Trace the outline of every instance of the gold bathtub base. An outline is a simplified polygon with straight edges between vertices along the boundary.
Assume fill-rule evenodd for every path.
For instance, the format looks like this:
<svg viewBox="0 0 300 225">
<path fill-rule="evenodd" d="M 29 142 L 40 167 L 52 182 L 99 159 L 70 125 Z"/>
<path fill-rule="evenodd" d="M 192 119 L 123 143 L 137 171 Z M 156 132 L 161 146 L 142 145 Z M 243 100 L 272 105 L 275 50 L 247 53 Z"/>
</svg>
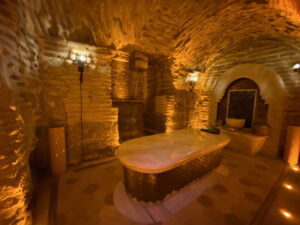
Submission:
<svg viewBox="0 0 300 225">
<path fill-rule="evenodd" d="M 197 158 L 190 161 L 184 164 L 165 172 L 148 174 L 150 173 L 143 173 L 135 171 L 124 166 L 124 180 L 125 188 L 130 197 L 140 202 L 148 203 L 150 202 L 154 203 L 163 201 L 167 196 L 174 192 L 178 191 L 185 186 L 207 174 L 217 167 L 219 166 L 221 158 L 221 148 L 216 150 L 202 155 Z"/>
</svg>

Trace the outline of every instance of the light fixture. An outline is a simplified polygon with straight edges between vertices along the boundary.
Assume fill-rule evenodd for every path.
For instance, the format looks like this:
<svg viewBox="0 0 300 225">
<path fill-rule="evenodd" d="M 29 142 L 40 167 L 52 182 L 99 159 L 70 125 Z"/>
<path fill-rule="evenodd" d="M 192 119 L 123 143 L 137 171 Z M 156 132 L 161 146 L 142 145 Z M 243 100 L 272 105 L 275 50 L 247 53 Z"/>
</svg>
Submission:
<svg viewBox="0 0 300 225">
<path fill-rule="evenodd" d="M 198 77 L 200 72 L 198 71 L 194 71 L 190 73 L 189 72 L 187 79 L 188 82 L 190 87 L 190 92 L 192 92 L 194 87 L 198 80 Z"/>
<path fill-rule="evenodd" d="M 291 213 L 283 209 L 280 210 L 280 211 L 282 215 L 283 215 L 287 218 L 291 218 L 292 217 Z"/>
<path fill-rule="evenodd" d="M 86 56 L 82 55 L 78 55 L 77 59 L 80 64 L 85 64 L 87 59 L 86 60 Z"/>
<path fill-rule="evenodd" d="M 282 185 L 287 189 L 292 190 L 294 188 L 290 185 L 285 183 L 285 184 Z"/>
<path fill-rule="evenodd" d="M 300 171 L 299 170 L 299 167 L 297 166 L 291 166 L 291 169 L 295 171 L 296 172 Z"/>
<path fill-rule="evenodd" d="M 80 73 L 80 83 L 84 82 L 83 81 L 83 77 L 84 67 L 87 60 L 86 56 L 84 55 L 77 55 L 78 69 L 78 70 Z"/>
<path fill-rule="evenodd" d="M 300 71 L 300 63 L 295 63 L 297 64 L 294 64 L 292 68 L 294 72 L 296 72 Z"/>
<path fill-rule="evenodd" d="M 80 73 L 80 107 L 80 120 L 81 132 L 81 136 L 82 154 L 82 161 L 86 160 L 85 159 L 84 141 L 84 135 L 83 124 L 82 107 L 82 87 L 83 77 L 84 67 L 87 61 L 87 57 L 84 55 L 77 55 L 78 70 Z"/>
</svg>

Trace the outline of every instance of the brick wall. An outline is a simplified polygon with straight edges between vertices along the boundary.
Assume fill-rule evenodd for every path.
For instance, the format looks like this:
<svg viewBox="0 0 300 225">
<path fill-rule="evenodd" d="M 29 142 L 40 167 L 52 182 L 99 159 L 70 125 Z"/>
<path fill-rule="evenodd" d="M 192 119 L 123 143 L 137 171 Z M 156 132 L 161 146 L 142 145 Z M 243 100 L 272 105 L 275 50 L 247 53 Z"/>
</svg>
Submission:
<svg viewBox="0 0 300 225">
<path fill-rule="evenodd" d="M 182 129 L 188 127 L 198 128 L 207 127 L 208 119 L 208 114 L 206 110 L 202 111 L 207 107 L 207 99 L 200 93 L 205 92 L 197 84 L 191 93 L 190 87 L 187 81 L 177 76 L 178 71 L 173 71 L 173 62 L 166 57 L 162 56 L 150 59 L 150 65 L 148 70 L 147 79 L 150 91 L 149 90 L 148 104 L 145 121 L 146 129 L 153 132 L 162 132 L 166 131 L 168 132 L 177 129 Z M 202 80 L 200 76 L 198 80 Z"/>
<path fill-rule="evenodd" d="M 113 58 L 111 63 L 112 71 L 112 97 L 114 100 L 121 99 L 130 99 L 131 97 L 131 92 L 130 88 L 131 84 L 130 63 L 130 53 L 126 52 L 118 52 L 114 58 Z"/>
<path fill-rule="evenodd" d="M 123 141 L 144 135 L 144 120 L 145 105 L 147 105 L 149 88 L 148 87 L 147 73 L 148 67 L 148 55 L 143 53 L 134 51 L 128 52 L 120 52 L 118 51 L 112 61 L 112 95 L 114 106 L 118 108 L 119 113 L 118 118 L 120 141 Z"/>
<path fill-rule="evenodd" d="M 80 141 L 80 132 L 79 85 L 77 67 L 73 64 L 75 51 L 86 53 L 89 57 L 89 66 L 86 70 L 83 86 L 83 103 L 84 149 L 91 150 L 84 153 L 85 159 L 99 158 L 112 153 L 118 142 L 117 108 L 112 107 L 111 88 L 114 98 L 126 99 L 133 97 L 128 89 L 130 69 L 129 53 L 112 53 L 110 49 L 93 47 L 90 45 L 110 45 L 112 49 L 123 49 L 127 46 L 133 46 L 154 56 L 153 64 L 146 71 L 140 72 L 147 81 L 145 86 L 146 127 L 156 124 L 153 129 L 162 131 L 182 128 L 188 126 L 199 127 L 208 125 L 209 94 L 215 83 L 223 72 L 237 64 L 246 63 L 263 63 L 281 76 L 287 91 L 282 140 L 283 145 L 286 126 L 290 124 L 299 125 L 300 117 L 300 90 L 299 73 L 291 71 L 291 66 L 300 59 L 299 43 L 286 38 L 289 36 L 297 40 L 299 36 L 297 4 L 282 5 L 284 1 L 277 5 L 259 4 L 240 1 L 211 4 L 207 1 L 171 1 L 136 4 L 136 1 L 130 1 L 131 11 L 124 13 L 123 9 L 128 9 L 129 2 L 119 1 L 115 5 L 110 1 L 91 1 L 92 7 L 83 7 L 82 3 L 74 5 L 74 1 L 45 1 L 1 0 L 0 5 L 0 24 L 1 84 L 1 121 L 2 137 L 5 141 L 0 156 L 0 173 L 3 184 L 0 188 L 0 221 L 5 224 L 30 224 L 29 203 L 31 192 L 28 158 L 36 143 L 35 131 L 39 137 L 34 159 L 42 164 L 47 164 L 47 127 L 55 125 L 66 126 L 69 164 L 79 163 L 83 156 Z M 199 68 L 206 67 L 208 71 L 195 88 L 194 94 L 190 93 L 178 76 L 183 67 Z M 41 67 L 38 58 L 39 46 L 36 40 L 41 38 Z M 65 40 L 92 44 L 87 45 L 63 41 Z M 278 8 L 286 11 L 281 16 Z M 292 22 L 287 19 L 284 14 L 292 18 Z M 16 130 L 10 137 L 6 135 Z M 116 57 L 110 65 L 110 59 Z M 27 15 L 33 20 L 28 20 Z"/>
<path fill-rule="evenodd" d="M 113 154 L 115 149 L 119 145 L 118 122 L 118 109 L 112 106 L 111 91 L 111 58 L 114 56 L 110 50 L 72 42 L 67 42 L 57 39 L 48 39 L 41 42 L 41 65 L 39 70 L 42 88 L 41 99 L 42 110 L 41 111 L 41 119 L 39 123 L 39 141 L 37 146 L 36 161 L 47 163 L 48 145 L 48 141 L 47 128 L 55 126 L 64 126 L 66 130 L 67 158 L 68 164 L 77 164 L 83 161 L 105 157 Z M 79 72 L 77 71 L 76 54 L 83 54 L 87 56 L 88 62 L 83 75 L 82 92 L 82 110 L 83 133 L 81 127 L 80 89 Z M 82 132 L 83 134 L 83 148 L 81 143 Z"/>
</svg>

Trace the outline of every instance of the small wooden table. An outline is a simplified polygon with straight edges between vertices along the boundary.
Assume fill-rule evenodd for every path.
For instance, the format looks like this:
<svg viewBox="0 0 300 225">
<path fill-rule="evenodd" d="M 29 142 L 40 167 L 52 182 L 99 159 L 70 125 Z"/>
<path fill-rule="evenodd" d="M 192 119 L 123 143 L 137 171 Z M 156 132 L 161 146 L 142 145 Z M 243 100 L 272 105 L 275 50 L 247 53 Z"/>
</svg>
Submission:
<svg viewBox="0 0 300 225">
<path fill-rule="evenodd" d="M 221 149 L 229 143 L 230 139 L 226 134 L 221 134 L 217 135 L 204 132 L 194 129 L 184 129 L 169 133 L 165 133 L 133 139 L 126 142 L 122 143 L 117 151 L 117 156 L 124 168 L 124 181 L 126 190 L 130 197 L 138 201 L 147 202 L 156 202 L 164 200 L 169 194 L 182 188 L 193 181 L 200 178 L 204 175 L 210 172 L 220 164 L 221 154 Z"/>
</svg>

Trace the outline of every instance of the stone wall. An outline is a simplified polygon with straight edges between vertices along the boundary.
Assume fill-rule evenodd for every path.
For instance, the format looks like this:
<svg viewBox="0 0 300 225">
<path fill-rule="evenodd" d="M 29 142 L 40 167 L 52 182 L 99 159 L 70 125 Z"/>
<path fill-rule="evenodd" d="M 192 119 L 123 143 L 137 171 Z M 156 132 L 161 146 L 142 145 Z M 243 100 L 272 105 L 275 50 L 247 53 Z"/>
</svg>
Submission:
<svg viewBox="0 0 300 225">
<path fill-rule="evenodd" d="M 156 112 L 155 109 L 156 99 L 155 101 L 156 95 L 160 95 L 157 90 L 161 89 L 161 84 L 160 80 L 163 73 L 163 65 L 158 59 L 151 57 L 149 61 L 149 63 L 147 73 L 147 95 L 145 109 L 145 131 L 148 133 L 152 133 L 163 132 L 165 129 L 165 124 L 164 117 L 162 113 L 161 114 Z"/>
<path fill-rule="evenodd" d="M 206 110 L 202 111 L 207 107 L 207 100 L 202 94 L 201 85 L 196 84 L 192 92 L 186 80 L 175 79 L 174 71 L 172 71 L 173 63 L 167 57 L 159 56 L 161 57 L 152 58 L 149 63 L 149 67 L 147 75 L 147 79 L 149 91 L 148 102 L 145 121 L 145 128 L 151 132 L 169 132 L 173 130 L 189 127 L 198 128 L 207 127 L 208 123 L 208 114 Z M 201 83 L 201 77 L 199 79 Z"/>
<path fill-rule="evenodd" d="M 118 122 L 118 109 L 112 107 L 111 90 L 111 67 L 110 65 L 113 54 L 111 50 L 82 44 L 55 39 L 41 40 L 41 58 L 39 71 L 41 80 L 42 91 L 41 96 L 41 118 L 38 129 L 38 136 L 39 140 L 35 156 L 35 160 L 47 165 L 48 154 L 48 138 L 47 131 L 48 127 L 64 126 L 66 131 L 67 157 L 67 161 L 69 165 L 79 163 L 88 160 L 102 158 L 114 154 L 114 150 L 119 145 Z M 77 54 L 82 54 L 87 56 L 87 64 L 83 75 L 82 92 L 82 117 L 83 129 L 81 129 L 81 105 L 79 73 L 77 70 Z M 83 135 L 83 147 L 82 144 L 82 133 Z"/>
<path fill-rule="evenodd" d="M 0 95 L 6 97 L 0 99 L 1 106 L 0 117 L 0 146 L 1 150 L 0 155 L 0 204 L 1 202 L 0 211 L 0 224 L 29 224 L 31 220 L 31 215 L 28 209 L 31 196 L 30 175 L 28 160 L 28 152 L 25 152 L 23 135 L 24 137 L 24 123 L 21 115 L 17 113 L 14 99 L 12 91 L 7 86 L 4 81 L 2 76 L 0 76 Z"/>
<path fill-rule="evenodd" d="M 26 6 L 24 2 L 20 0 L 5 0 L 0 2 L 0 103 L 1 107 L 0 114 L 0 197 L 0 224 L 10 225 L 11 224 L 31 224 L 31 206 L 32 194 L 31 175 L 29 165 L 29 156 L 35 145 L 36 141 L 35 134 L 36 122 L 38 118 L 39 104 L 39 79 L 36 72 L 38 67 L 38 54 L 39 48 L 36 40 L 32 35 L 32 31 L 30 25 L 26 19 Z"/>
<path fill-rule="evenodd" d="M 148 96 L 148 83 L 146 75 L 148 68 L 148 55 L 137 51 L 123 52 L 118 51 L 112 61 L 112 95 L 114 106 L 118 108 L 119 113 L 118 120 L 120 141 L 123 141 L 144 135 L 144 119 L 145 105 L 147 105 Z"/>
<path fill-rule="evenodd" d="M 113 58 L 111 63 L 112 71 L 112 98 L 115 100 L 130 99 L 131 97 L 131 90 L 130 88 L 131 84 L 130 63 L 130 53 L 128 52 L 118 52 L 114 58 Z"/>
<path fill-rule="evenodd" d="M 197 68 L 209 65 L 214 58 L 223 55 L 225 51 L 233 45 L 242 41 L 255 41 L 266 36 L 271 39 L 277 38 L 282 42 L 293 40 L 299 40 L 300 35 L 299 26 L 299 4 L 297 0 L 255 0 L 239 1 L 235 0 L 221 1 L 201 0 L 203 1 L 179 0 L 145 1 L 137 0 L 114 0 L 89 0 L 87 8 L 86 2 L 75 0 L 64 1 L 58 0 L 28 0 L 32 5 L 30 14 L 33 18 L 36 31 L 39 35 L 44 36 L 58 37 L 65 40 L 89 43 L 99 45 L 114 45 L 118 51 L 129 45 L 137 45 L 142 52 L 147 52 L 151 54 L 162 54 L 172 56 L 179 68 L 183 65 L 188 68 Z"/>
<path fill-rule="evenodd" d="M 281 0 L 259 1 L 254 0 L 240 1 L 233 0 L 227 1 L 217 1 L 213 2 L 209 0 L 197 1 L 168 0 L 151 2 L 145 1 L 129 0 L 125 1 L 119 0 L 113 2 L 109 0 L 90 0 L 87 8 L 85 3 L 74 0 L 67 1 L 53 0 L 29 0 L 30 12 L 35 30 L 39 36 L 60 38 L 66 40 L 89 43 L 95 45 L 108 45 L 119 50 L 133 46 L 140 51 L 150 54 L 161 54 L 166 55 L 174 61 L 172 72 L 173 79 L 177 79 L 179 68 L 199 69 L 205 68 L 209 71 L 203 85 L 214 84 L 220 74 L 228 68 L 228 64 L 253 63 L 274 64 L 269 68 L 274 68 L 291 88 L 291 95 L 288 100 L 290 109 L 286 111 L 285 124 L 290 124 L 299 121 L 299 107 L 294 103 L 299 97 L 297 90 L 299 77 L 287 70 L 291 61 L 300 59 L 295 48 L 299 48 L 300 27 L 299 18 L 299 3 L 295 0 Z M 201 91 L 202 98 L 205 103 L 204 109 L 208 107 L 209 88 Z M 69 17 L 64 17 L 67 12 Z M 125 93 L 125 98 L 129 93 Z M 203 121 L 207 120 L 203 116 Z"/>
<path fill-rule="evenodd" d="M 92 0 L 88 2 L 90 7 L 86 7 L 85 3 L 74 0 L 67 1 L 51 0 L 29 0 L 30 12 L 35 30 L 39 36 L 60 38 L 66 40 L 89 43 L 93 45 L 107 45 L 119 50 L 132 47 L 142 52 L 146 52 L 151 55 L 156 54 L 168 55 L 173 62 L 171 75 L 176 81 L 180 68 L 197 69 L 205 68 L 208 72 L 203 84 L 209 86 L 217 81 L 219 75 L 231 66 L 241 63 L 253 63 L 274 64 L 269 68 L 274 68 L 291 88 L 291 94 L 288 98 L 289 106 L 285 118 L 284 124 L 299 123 L 299 114 L 298 105 L 294 103 L 299 97 L 297 89 L 299 77 L 287 70 L 291 61 L 300 59 L 295 48 L 299 48 L 299 3 L 295 0 L 284 0 L 258 1 L 254 0 L 240 1 L 219 1 L 213 2 L 209 0 L 197 1 L 168 0 L 151 2 L 145 1 L 129 0 L 125 2 L 121 0 L 113 2 L 109 0 Z M 208 120 L 205 111 L 209 106 L 208 99 L 210 87 L 201 89 L 203 123 Z M 69 17 L 64 17 L 67 12 Z M 123 96 L 128 96 L 127 92 Z"/>
<path fill-rule="evenodd" d="M 188 127 L 195 128 L 207 128 L 208 123 L 207 119 L 208 115 L 205 111 L 204 114 L 201 110 L 203 102 L 200 95 L 196 92 L 191 92 L 184 90 L 176 90 L 173 95 L 164 95 L 155 97 L 155 110 L 154 115 L 158 121 L 163 121 L 163 126 L 160 127 L 163 131 L 170 132 L 174 130 L 183 129 Z"/>
<path fill-rule="evenodd" d="M 300 60 L 299 49 L 294 45 L 289 45 L 273 40 L 258 40 L 255 42 L 248 42 L 240 43 L 230 49 L 227 50 L 226 54 L 216 60 L 212 66 L 208 70 L 206 76 L 203 82 L 203 86 L 208 90 L 213 90 L 214 86 L 225 71 L 233 67 L 238 64 L 255 63 L 264 65 L 273 70 L 280 78 L 285 90 L 285 105 L 283 121 L 281 134 L 280 147 L 281 151 L 278 153 L 282 156 L 285 141 L 286 127 L 290 124 L 299 125 L 300 117 L 300 97 L 299 92 L 300 88 L 299 77 L 299 73 L 293 71 L 292 66 Z M 207 97 L 209 98 L 210 93 L 209 91 Z"/>
<path fill-rule="evenodd" d="M 238 64 L 249 63 L 263 64 L 272 69 L 281 77 L 287 91 L 281 145 L 283 146 L 286 126 L 290 124 L 300 125 L 300 90 L 299 73 L 291 71 L 292 65 L 300 60 L 299 49 L 299 8 L 295 1 L 220 1 L 213 3 L 209 1 L 176 1 L 172 0 L 151 2 L 134 0 L 128 1 L 89 1 L 90 7 L 86 7 L 86 2 L 51 0 L 1 0 L 0 5 L 0 33 L 1 119 L 0 126 L 1 132 L 0 173 L 1 177 L 0 198 L 0 222 L 6 224 L 30 224 L 31 218 L 30 212 L 31 186 L 28 159 L 31 152 L 34 148 L 38 137 L 38 143 L 32 159 L 43 166 L 48 164 L 47 131 L 48 126 L 66 126 L 69 164 L 75 164 L 86 160 L 104 157 L 114 152 L 114 148 L 118 145 L 118 110 L 112 106 L 111 92 L 114 99 L 129 99 L 136 97 L 143 103 L 145 112 L 144 120 L 141 119 L 144 112 L 138 109 L 141 103 L 131 102 L 127 106 L 139 105 L 132 111 L 140 113 L 130 119 L 130 127 L 135 121 L 138 132 L 142 131 L 141 123 L 145 123 L 145 127 L 160 132 L 187 127 L 198 127 L 207 126 L 210 97 L 210 92 L 224 71 Z M 86 70 L 82 87 L 84 145 L 81 145 L 79 80 L 76 61 L 76 53 L 88 54 L 89 66 Z M 201 76 L 195 88 L 194 93 L 190 93 L 184 79 L 184 68 L 197 69 L 206 68 L 206 74 Z M 131 67 L 130 60 L 132 50 L 125 52 L 119 52 L 127 47 L 147 53 L 140 57 L 142 66 L 147 59 L 143 57 L 151 55 L 147 70 L 136 71 Z M 144 86 L 140 89 L 127 89 L 128 85 L 135 87 Z M 110 46 L 109 49 L 91 46 Z M 132 76 L 142 79 L 131 80 Z"/>
<path fill-rule="evenodd" d="M 181 87 L 176 87 L 174 77 L 172 73 L 172 62 L 165 56 L 148 55 L 134 50 L 132 53 L 118 52 L 112 61 L 112 94 L 114 105 L 119 108 L 119 130 L 121 141 L 144 135 L 144 130 L 147 133 L 154 133 L 168 131 L 190 127 L 198 128 L 207 126 L 208 113 L 202 110 L 202 105 L 205 109 L 206 100 L 201 97 L 199 86 L 195 88 L 193 92 L 190 91 L 186 81 L 183 81 Z"/>
<path fill-rule="evenodd" d="M 140 101 L 126 101 L 122 102 L 118 101 L 114 101 L 113 105 L 118 108 L 119 113 L 118 116 L 118 128 L 120 138 L 120 142 L 122 142 L 132 138 L 141 137 L 139 136 L 144 136 L 144 102 Z"/>
</svg>

